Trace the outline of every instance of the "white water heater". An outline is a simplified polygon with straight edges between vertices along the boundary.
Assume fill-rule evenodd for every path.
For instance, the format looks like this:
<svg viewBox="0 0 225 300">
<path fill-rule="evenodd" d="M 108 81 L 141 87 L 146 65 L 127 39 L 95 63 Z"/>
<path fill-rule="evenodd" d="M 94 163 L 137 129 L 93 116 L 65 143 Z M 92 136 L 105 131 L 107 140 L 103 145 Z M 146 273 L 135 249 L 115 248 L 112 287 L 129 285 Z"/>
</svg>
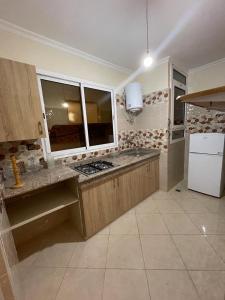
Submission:
<svg viewBox="0 0 225 300">
<path fill-rule="evenodd" d="M 132 112 L 136 112 L 142 110 L 143 106 L 143 102 L 141 86 L 140 83 L 136 82 L 131 82 L 133 83 L 129 83 L 125 88 L 126 102 L 126 109 Z"/>
</svg>

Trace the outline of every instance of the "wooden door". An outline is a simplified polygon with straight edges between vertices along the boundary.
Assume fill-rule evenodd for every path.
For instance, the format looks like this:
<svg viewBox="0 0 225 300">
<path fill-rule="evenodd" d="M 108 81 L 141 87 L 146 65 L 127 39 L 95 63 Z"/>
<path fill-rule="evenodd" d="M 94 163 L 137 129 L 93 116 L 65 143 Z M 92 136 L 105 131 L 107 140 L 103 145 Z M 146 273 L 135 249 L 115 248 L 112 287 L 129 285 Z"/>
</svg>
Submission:
<svg viewBox="0 0 225 300">
<path fill-rule="evenodd" d="M 103 182 L 93 185 L 89 188 L 82 189 L 82 205 L 84 217 L 85 225 L 85 236 L 88 237 L 92 236 L 93 234 L 97 232 L 118 217 L 119 212 L 118 203 L 117 190 L 117 186 L 116 179 L 113 178 Z"/>
<path fill-rule="evenodd" d="M 34 66 L 6 59 L 0 58 L 0 136 L 0 142 L 21 140 L 36 139 L 44 136 L 44 132 L 43 119 L 37 81 L 36 71 Z"/>
</svg>

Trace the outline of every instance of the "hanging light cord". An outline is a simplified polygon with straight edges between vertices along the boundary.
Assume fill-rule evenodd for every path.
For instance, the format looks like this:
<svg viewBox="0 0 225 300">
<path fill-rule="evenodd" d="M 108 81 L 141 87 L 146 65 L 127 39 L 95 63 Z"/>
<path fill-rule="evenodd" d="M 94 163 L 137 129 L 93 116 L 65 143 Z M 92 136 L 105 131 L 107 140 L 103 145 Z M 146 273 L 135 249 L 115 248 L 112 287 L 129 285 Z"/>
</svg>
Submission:
<svg viewBox="0 0 225 300">
<path fill-rule="evenodd" d="M 146 38 L 147 46 L 146 44 L 147 48 L 147 54 L 149 54 L 149 0 L 146 0 Z"/>
</svg>

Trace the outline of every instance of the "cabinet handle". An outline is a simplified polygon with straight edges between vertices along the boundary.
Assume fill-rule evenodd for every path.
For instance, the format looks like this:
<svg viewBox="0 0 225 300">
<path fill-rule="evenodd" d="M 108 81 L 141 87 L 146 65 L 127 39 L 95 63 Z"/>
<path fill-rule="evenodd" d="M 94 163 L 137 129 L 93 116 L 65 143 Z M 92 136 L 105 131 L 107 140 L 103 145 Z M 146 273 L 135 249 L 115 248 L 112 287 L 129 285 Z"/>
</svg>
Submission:
<svg viewBox="0 0 225 300">
<path fill-rule="evenodd" d="M 117 178 L 117 187 L 119 187 L 119 178 Z"/>
<path fill-rule="evenodd" d="M 40 135 L 44 134 L 43 133 L 42 125 L 40 121 L 38 123 L 38 130 Z"/>
</svg>

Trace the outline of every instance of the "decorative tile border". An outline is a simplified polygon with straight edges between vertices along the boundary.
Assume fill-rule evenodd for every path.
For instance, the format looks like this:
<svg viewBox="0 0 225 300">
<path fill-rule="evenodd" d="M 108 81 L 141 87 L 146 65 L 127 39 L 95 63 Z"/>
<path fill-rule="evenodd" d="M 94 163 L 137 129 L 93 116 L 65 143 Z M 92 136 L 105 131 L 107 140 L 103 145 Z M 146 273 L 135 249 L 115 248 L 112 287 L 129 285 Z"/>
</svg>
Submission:
<svg viewBox="0 0 225 300">
<path fill-rule="evenodd" d="M 208 133 L 212 132 L 225 133 L 225 113 L 218 112 L 212 111 L 208 111 L 205 109 L 194 107 L 192 105 L 188 105 L 187 110 L 187 112 L 186 131 L 190 133 Z"/>
<path fill-rule="evenodd" d="M 168 88 L 162 90 L 150 93 L 151 94 L 144 95 L 143 100 L 145 106 L 152 105 L 160 103 L 165 103 L 169 101 L 169 97 L 170 89 Z"/>
<path fill-rule="evenodd" d="M 10 157 L 11 154 L 15 154 L 15 155 L 17 159 L 17 164 L 20 169 L 20 173 L 24 173 L 29 169 L 41 168 L 44 161 L 43 154 L 43 148 L 42 150 L 40 141 L 36 140 L 32 140 L 28 141 L 15 142 L 12 142 L 0 143 L 0 167 L 4 169 L 5 172 L 7 177 L 11 177 L 13 173 L 12 168 Z"/>
<path fill-rule="evenodd" d="M 170 89 L 168 88 L 165 89 L 157 91 L 144 95 L 143 96 L 143 102 L 144 106 L 152 105 L 161 103 L 165 103 L 169 101 L 169 99 Z M 125 106 L 125 95 L 123 92 L 123 95 L 116 94 L 116 100 L 117 104 L 119 104 L 121 108 L 124 108 Z"/>
<path fill-rule="evenodd" d="M 120 132 L 118 137 L 119 143 L 119 150 L 123 150 L 136 147 L 159 149 L 162 151 L 167 151 L 168 147 L 168 130 L 165 128 L 161 129 L 146 129 L 138 130 L 122 131 Z"/>
</svg>

